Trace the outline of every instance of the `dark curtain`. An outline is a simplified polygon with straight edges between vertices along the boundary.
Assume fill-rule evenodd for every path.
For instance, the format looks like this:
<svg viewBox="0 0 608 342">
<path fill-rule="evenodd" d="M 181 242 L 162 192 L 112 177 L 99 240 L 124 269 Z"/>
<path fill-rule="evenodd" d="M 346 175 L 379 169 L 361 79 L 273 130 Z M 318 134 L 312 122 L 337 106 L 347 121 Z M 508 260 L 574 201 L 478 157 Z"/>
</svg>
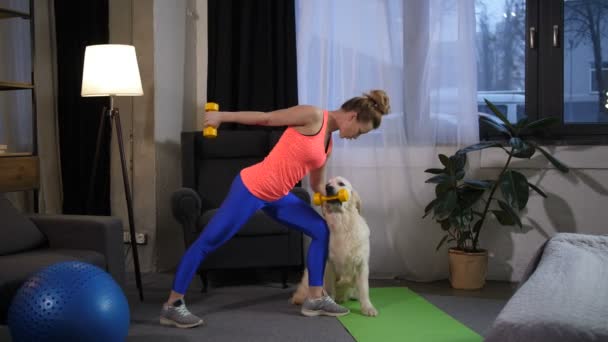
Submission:
<svg viewBox="0 0 608 342">
<path fill-rule="evenodd" d="M 298 101 L 297 88 L 296 44 L 295 25 L 295 7 L 294 0 L 208 0 L 208 90 L 207 101 L 220 103 L 220 110 L 231 111 L 247 110 L 256 111 L 270 111 L 296 105 Z M 222 124 L 222 129 L 237 127 Z"/>
<path fill-rule="evenodd" d="M 110 215 L 110 193 L 109 156 L 110 138 L 109 121 L 106 122 L 94 184 L 94 190 L 91 196 L 90 207 L 87 211 L 87 200 L 91 178 L 98 128 L 103 107 L 109 105 L 109 99 L 105 97 L 84 98 L 80 96 L 85 46 L 96 44 L 105 44 L 109 42 L 109 29 L 108 25 L 109 7 L 108 0 L 96 0 L 78 1 L 54 0 L 56 24 L 58 79 L 58 117 L 61 163 L 64 196 L 63 211 L 67 214 L 89 214 Z"/>
</svg>

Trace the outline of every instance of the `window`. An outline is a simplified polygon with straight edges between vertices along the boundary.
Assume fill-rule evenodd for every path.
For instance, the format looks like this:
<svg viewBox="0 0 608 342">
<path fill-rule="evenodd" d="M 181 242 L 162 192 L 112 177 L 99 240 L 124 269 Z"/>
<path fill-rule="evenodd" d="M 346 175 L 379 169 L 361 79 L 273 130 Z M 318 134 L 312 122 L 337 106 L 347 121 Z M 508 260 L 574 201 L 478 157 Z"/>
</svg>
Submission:
<svg viewBox="0 0 608 342">
<path fill-rule="evenodd" d="M 564 29 L 563 62 L 563 87 L 564 99 L 563 103 L 564 123 L 568 125 L 581 125 L 601 127 L 608 122 L 608 112 L 604 106 L 606 98 L 605 93 L 608 89 L 608 65 L 604 62 L 608 57 L 608 50 L 600 45 L 608 43 L 608 1 L 602 0 L 578 0 L 574 1 L 564 1 L 563 12 Z M 572 130 L 576 131 L 578 127 L 574 126 Z M 603 71 L 598 74 L 598 69 Z"/>
<path fill-rule="evenodd" d="M 478 74 L 478 111 L 488 113 L 492 113 L 486 105 L 484 99 L 491 101 L 494 105 L 506 115 L 511 122 L 516 122 L 525 116 L 525 103 L 526 93 L 525 78 L 526 74 L 525 61 L 526 43 L 525 39 L 526 25 L 526 5 L 525 0 L 508 0 L 504 1 L 490 0 L 477 0 L 476 5 L 477 30 L 476 35 Z"/>
<path fill-rule="evenodd" d="M 597 94 L 599 92 L 598 85 L 598 78 L 596 74 L 596 68 L 592 66 L 590 69 L 590 92 L 593 93 Z M 603 65 L 602 72 L 602 78 L 604 79 L 608 78 L 608 67 L 604 66 Z M 608 64 L 608 63 L 604 62 L 604 64 Z"/>
<path fill-rule="evenodd" d="M 564 0 L 560 1 L 520 0 L 476 0 L 477 29 L 478 99 L 480 112 L 490 112 L 483 101 L 484 97 L 491 101 L 508 116 L 510 121 L 515 122 L 525 117 L 531 120 L 554 116 L 560 121 L 542 136 L 552 142 L 605 144 L 608 140 L 608 94 L 608 0 Z M 494 138 L 494 132 L 485 127 L 480 127 L 482 139 Z"/>
</svg>

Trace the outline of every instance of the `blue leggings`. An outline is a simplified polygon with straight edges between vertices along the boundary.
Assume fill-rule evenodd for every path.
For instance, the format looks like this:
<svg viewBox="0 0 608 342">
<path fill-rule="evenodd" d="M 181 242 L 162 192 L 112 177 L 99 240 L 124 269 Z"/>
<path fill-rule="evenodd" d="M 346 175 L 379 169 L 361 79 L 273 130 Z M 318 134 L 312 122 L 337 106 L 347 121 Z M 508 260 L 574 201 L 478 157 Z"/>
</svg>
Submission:
<svg viewBox="0 0 608 342">
<path fill-rule="evenodd" d="M 301 231 L 312 239 L 307 255 L 307 264 L 309 275 L 309 286 L 322 286 L 326 260 L 328 253 L 329 231 L 325 220 L 307 203 L 291 193 L 275 201 L 270 202 L 257 198 L 245 187 L 239 174 L 234 180 L 227 196 L 216 213 L 206 226 L 198 238 L 187 250 L 181 260 L 177 270 L 173 284 L 173 291 L 184 294 L 197 270 L 207 255 L 219 247 L 236 234 L 239 230 L 257 210 L 262 209 L 267 215 L 288 226 Z"/>
</svg>

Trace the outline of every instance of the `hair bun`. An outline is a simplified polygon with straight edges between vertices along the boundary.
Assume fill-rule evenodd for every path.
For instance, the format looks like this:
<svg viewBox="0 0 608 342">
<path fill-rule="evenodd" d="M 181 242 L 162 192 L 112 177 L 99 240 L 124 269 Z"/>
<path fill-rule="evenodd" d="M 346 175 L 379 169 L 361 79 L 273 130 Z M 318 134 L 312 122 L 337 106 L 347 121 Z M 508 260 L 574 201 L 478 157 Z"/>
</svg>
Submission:
<svg viewBox="0 0 608 342">
<path fill-rule="evenodd" d="M 384 115 L 390 111 L 390 107 L 389 98 L 385 91 L 377 89 L 371 91 L 365 94 L 366 97 L 373 102 L 373 106 L 380 112 Z"/>
</svg>

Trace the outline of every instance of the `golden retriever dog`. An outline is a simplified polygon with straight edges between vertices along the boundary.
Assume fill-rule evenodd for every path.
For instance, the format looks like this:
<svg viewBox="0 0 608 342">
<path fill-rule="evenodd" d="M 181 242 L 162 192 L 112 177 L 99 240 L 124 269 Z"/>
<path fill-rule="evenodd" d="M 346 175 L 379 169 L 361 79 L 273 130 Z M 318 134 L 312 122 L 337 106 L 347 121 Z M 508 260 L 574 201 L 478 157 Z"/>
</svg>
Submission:
<svg viewBox="0 0 608 342">
<path fill-rule="evenodd" d="M 368 316 L 376 316 L 378 312 L 371 303 L 369 296 L 369 284 L 368 280 L 369 272 L 370 240 L 370 228 L 361 214 L 361 199 L 348 180 L 342 177 L 336 177 L 329 180 L 326 185 L 326 195 L 331 196 L 337 194 L 340 189 L 345 189 L 349 194 L 349 199 L 343 203 L 337 200 L 326 201 L 322 206 L 322 213 L 328 225 L 330 231 L 329 252 L 324 278 L 325 288 L 329 295 L 333 297 L 336 302 L 342 303 L 349 299 L 359 299 L 362 314 Z M 302 304 L 308 294 L 308 274 L 305 269 L 301 282 L 292 297 L 291 302 L 298 305 Z"/>
</svg>

